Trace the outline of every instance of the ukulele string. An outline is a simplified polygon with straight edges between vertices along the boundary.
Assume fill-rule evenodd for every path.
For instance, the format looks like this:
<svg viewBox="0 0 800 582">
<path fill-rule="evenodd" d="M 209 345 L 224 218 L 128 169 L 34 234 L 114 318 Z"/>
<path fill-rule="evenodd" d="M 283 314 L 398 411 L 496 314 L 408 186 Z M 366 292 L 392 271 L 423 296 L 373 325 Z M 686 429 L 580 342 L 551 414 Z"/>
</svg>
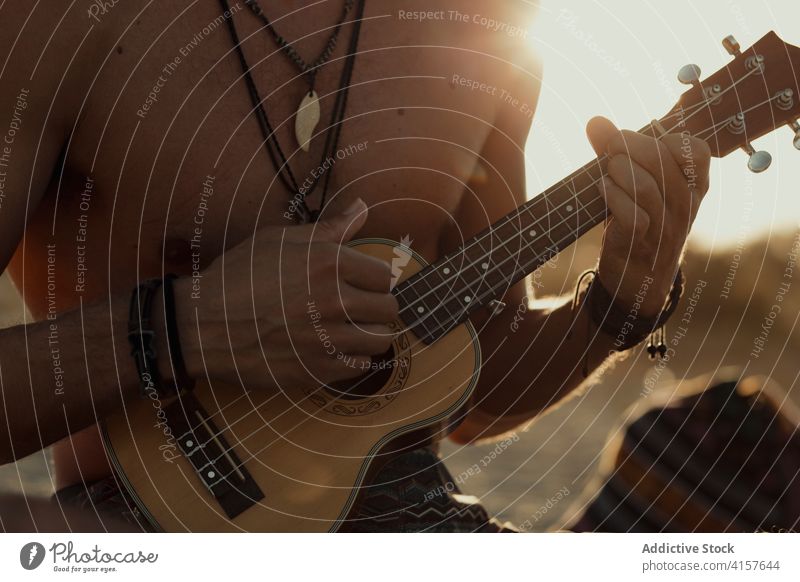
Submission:
<svg viewBox="0 0 800 582">
<path fill-rule="evenodd" d="M 731 121 L 727 119 L 712 126 L 696 134 L 699 138 L 705 134 L 710 132 L 709 137 L 711 137 L 717 133 L 726 125 Z M 227 425 L 228 428 L 232 427 L 241 420 L 242 420 L 268 403 L 272 398 L 262 403 L 232 423 Z M 274 443 L 274 440 L 269 443 L 235 467 L 234 470 L 241 468 L 245 463 L 254 458 Z M 778 98 L 778 96 L 774 96 L 750 108 L 743 112 L 745 114 L 764 105 L 769 103 Z M 238 440 L 239 444 L 244 444 L 244 441 L 248 440 L 254 436 L 260 431 L 267 427 L 266 426 L 258 428 L 250 434 L 243 438 Z M 569 240 L 574 235 L 571 233 L 555 243 L 550 242 L 555 246 L 559 246 Z M 575 194 L 576 196 L 597 185 L 601 180 L 596 180 Z M 315 416 L 308 416 L 302 421 L 292 428 L 293 431 L 302 424 L 311 418 L 315 418 Z M 220 456 L 210 462 L 215 462 L 224 456 L 224 453 L 230 453 L 233 449 L 232 445 Z M 534 263 L 542 258 L 542 255 L 538 255 L 526 264 L 530 265 Z M 212 418 L 217 414 L 221 413 L 223 409 L 233 404 L 234 403 L 230 403 L 209 417 Z M 590 220 L 596 220 L 603 216 L 606 212 L 605 210 L 594 217 Z M 540 237 L 535 241 L 530 242 L 525 248 L 533 246 L 542 237 Z M 677 124 L 668 130 L 667 133 L 688 119 L 688 117 L 685 117 L 682 122 Z M 554 227 L 556 228 L 562 225 L 570 219 L 564 219 Z M 488 290 L 484 295 L 487 293 L 495 293 L 497 286 Z M 234 473 L 229 473 L 226 475 L 222 476 L 220 480 L 225 479 Z M 642 133 L 652 126 L 647 126 L 640 131 Z M 279 418 L 285 413 L 282 413 L 275 417 L 275 420 Z M 224 431 L 220 430 L 215 436 L 219 436 Z M 471 266 L 474 266 L 479 261 L 475 261 Z M 337 397 L 333 400 L 336 401 L 342 397 Z M 324 389 L 324 386 L 322 386 L 316 390 Z M 202 445 L 204 445 L 214 439 L 211 439 Z M 560 208 L 564 204 L 560 204 L 557 208 Z M 527 210 L 534 210 L 533 206 Z M 689 116 L 696 114 L 698 112 L 696 111 Z M 511 257 L 502 262 L 508 261 Z M 700 106 L 705 105 L 701 102 Z M 601 178 L 606 176 L 604 173 Z M 502 287 L 503 283 L 498 287 Z M 496 268 L 492 270 L 497 270 L 497 266 Z M 418 343 L 422 340 L 418 340 Z M 715 99 L 719 97 L 718 95 Z M 501 262 L 498 266 L 502 264 Z"/>
<path fill-rule="evenodd" d="M 547 194 L 563 186 L 567 181 L 561 181 L 563 182 L 545 192 L 544 195 L 537 197 L 537 201 L 526 208 L 519 210 L 515 215 L 510 217 L 510 220 L 500 221 L 497 225 L 490 228 L 488 233 L 475 240 L 469 245 L 463 249 L 459 249 L 458 253 L 464 255 L 466 250 L 492 236 L 495 232 L 510 221 L 522 215 L 522 212 L 531 212 L 538 209 L 535 205 L 550 202 L 547 198 Z M 451 281 L 455 283 L 460 276 L 456 275 L 447 280 L 442 281 L 436 286 L 428 284 L 429 290 L 413 300 L 400 310 L 400 315 L 417 306 L 418 303 Z M 481 262 L 485 262 L 494 253 L 508 244 L 514 241 L 518 237 L 511 237 L 496 248 L 492 248 L 479 258 L 475 260 L 461 269 L 468 269 L 474 267 Z M 577 203 L 578 196 L 597 184 L 599 180 L 573 194 L 573 196 L 558 204 L 553 210 L 558 210 L 572 203 Z M 397 292 L 402 293 L 426 279 L 430 275 L 437 270 L 431 268 L 428 272 L 398 289 Z M 547 236 L 546 229 L 542 229 L 544 234 L 530 241 L 530 243 L 520 248 L 520 252 L 542 242 L 542 239 Z M 683 124 L 693 116 L 699 113 L 699 109 L 682 118 L 682 120 L 671 127 L 666 133 L 670 133 L 677 127 Z M 530 225 L 530 227 L 541 227 L 542 223 L 550 219 L 546 212 L 544 216 Z M 765 101 L 743 112 L 745 114 L 764 105 L 778 98 L 774 96 Z M 432 310 L 416 320 L 410 327 L 414 327 L 429 317 L 434 312 Z M 715 100 L 734 88 L 738 83 L 743 81 L 747 75 L 713 98 Z M 484 276 L 496 270 L 502 265 L 515 256 L 512 255 L 496 265 L 491 271 L 487 271 Z M 577 175 L 568 179 L 570 181 L 588 173 L 588 170 L 581 169 Z M 717 125 L 712 125 L 712 127 L 705 129 L 697 134 L 698 137 L 709 131 L 714 129 Z M 434 265 L 445 263 L 450 259 L 446 256 Z M 598 157 L 596 161 L 599 164 L 603 162 L 606 155 Z M 637 133 L 644 133 L 652 126 L 648 125 Z M 720 122 L 723 126 L 731 121 L 727 118 L 724 122 Z M 565 223 L 563 221 L 555 226 L 560 226 Z M 594 167 L 595 162 L 589 164 Z M 461 291 L 469 290 L 468 287 Z M 480 249 L 483 250 L 482 244 Z M 710 103 L 710 99 L 706 103 Z M 522 236 L 521 232 L 518 236 Z M 605 176 L 604 173 L 601 178 Z"/>
</svg>

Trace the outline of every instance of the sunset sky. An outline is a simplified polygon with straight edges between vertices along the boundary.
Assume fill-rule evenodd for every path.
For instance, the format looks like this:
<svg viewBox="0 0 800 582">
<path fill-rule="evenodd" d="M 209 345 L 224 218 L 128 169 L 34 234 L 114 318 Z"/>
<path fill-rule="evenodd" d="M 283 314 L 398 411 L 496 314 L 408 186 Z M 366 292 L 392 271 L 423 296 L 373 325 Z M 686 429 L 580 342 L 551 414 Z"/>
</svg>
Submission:
<svg viewBox="0 0 800 582">
<path fill-rule="evenodd" d="M 695 2 L 687 0 L 654 1 L 650 0 L 543 0 L 529 37 L 544 61 L 544 85 L 527 153 L 529 194 L 536 194 L 593 157 L 584 132 L 586 121 L 595 115 L 606 115 L 621 127 L 636 129 L 666 112 L 686 88 L 676 81 L 677 70 L 688 62 L 698 64 L 706 77 L 731 60 L 720 43 L 725 36 L 733 33 L 744 50 L 772 29 L 787 43 L 800 45 L 800 23 L 793 18 L 797 11 L 797 0 L 735 2 L 730 0 Z M 771 231 L 796 229 L 800 223 L 800 152 L 792 147 L 792 131 L 785 127 L 756 141 L 754 145 L 773 154 L 772 168 L 760 175 L 751 174 L 746 168 L 747 156 L 741 151 L 712 163 L 712 186 L 695 225 L 692 241 L 716 248 Z"/>
</svg>

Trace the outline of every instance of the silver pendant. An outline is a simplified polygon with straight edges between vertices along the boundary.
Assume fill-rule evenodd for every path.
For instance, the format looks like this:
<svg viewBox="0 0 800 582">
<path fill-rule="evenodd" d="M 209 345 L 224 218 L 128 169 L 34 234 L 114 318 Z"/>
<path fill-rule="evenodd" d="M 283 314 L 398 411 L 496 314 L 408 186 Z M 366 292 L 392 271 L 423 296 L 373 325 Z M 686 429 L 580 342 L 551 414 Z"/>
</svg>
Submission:
<svg viewBox="0 0 800 582">
<path fill-rule="evenodd" d="M 310 145 L 312 137 L 321 117 L 319 99 L 317 93 L 312 90 L 303 99 L 297 111 L 295 122 L 295 132 L 297 141 L 300 148 L 307 153 L 310 149 Z"/>
</svg>

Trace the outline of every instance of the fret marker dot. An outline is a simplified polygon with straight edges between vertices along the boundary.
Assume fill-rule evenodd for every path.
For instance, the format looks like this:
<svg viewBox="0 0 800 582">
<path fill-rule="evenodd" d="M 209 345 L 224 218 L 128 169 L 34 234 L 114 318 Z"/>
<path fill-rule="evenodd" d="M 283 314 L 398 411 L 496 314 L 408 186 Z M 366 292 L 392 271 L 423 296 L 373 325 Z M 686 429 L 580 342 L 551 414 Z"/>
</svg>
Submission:
<svg viewBox="0 0 800 582">
<path fill-rule="evenodd" d="M 471 297 L 469 296 L 465 296 L 464 298 L 464 302 L 466 303 L 470 303 L 471 301 Z"/>
<path fill-rule="evenodd" d="M 208 478 L 214 478 L 216 475 L 217 474 L 213 471 L 209 471 L 207 474 Z"/>
<path fill-rule="evenodd" d="M 450 269 L 446 267 L 443 269 L 443 273 L 446 275 L 449 275 L 451 271 L 450 270 Z"/>
<path fill-rule="evenodd" d="M 489 264 L 485 262 L 483 263 L 482 264 L 482 268 L 485 270 L 489 268 Z"/>
<path fill-rule="evenodd" d="M 192 440 L 187 440 L 185 444 L 186 446 L 190 448 L 194 446 L 194 444 Z"/>
<path fill-rule="evenodd" d="M 536 231 L 534 230 L 530 230 L 528 234 L 532 237 L 536 235 Z"/>
<path fill-rule="evenodd" d="M 417 308 L 417 312 L 419 313 L 423 313 L 425 310 L 426 309 L 422 306 L 421 306 Z"/>
<path fill-rule="evenodd" d="M 567 211 L 571 211 L 573 210 L 573 206 L 569 205 L 566 206 Z"/>
</svg>

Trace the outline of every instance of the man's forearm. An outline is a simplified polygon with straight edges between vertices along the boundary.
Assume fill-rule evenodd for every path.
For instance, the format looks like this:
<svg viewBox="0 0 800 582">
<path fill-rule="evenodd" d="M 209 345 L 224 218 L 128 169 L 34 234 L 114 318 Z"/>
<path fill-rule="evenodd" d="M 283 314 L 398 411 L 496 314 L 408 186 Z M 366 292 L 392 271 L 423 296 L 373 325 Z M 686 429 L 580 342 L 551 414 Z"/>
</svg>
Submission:
<svg viewBox="0 0 800 582">
<path fill-rule="evenodd" d="M 530 418 L 563 399 L 585 381 L 584 366 L 590 373 L 607 360 L 613 347 L 613 339 L 589 324 L 589 316 L 584 307 L 573 313 L 570 297 L 561 297 L 557 306 L 542 307 L 537 303 L 529 310 L 523 303 L 517 310 L 510 306 L 481 332 L 481 343 L 499 347 L 494 354 L 484 351 L 484 361 L 474 403 L 479 410 L 493 417 Z"/>
<path fill-rule="evenodd" d="M 56 318 L 0 330 L 0 464 L 14 461 L 96 422 L 119 408 L 124 400 L 137 393 L 137 374 L 127 339 L 128 297 L 118 296 L 110 301 L 61 314 Z"/>
</svg>

